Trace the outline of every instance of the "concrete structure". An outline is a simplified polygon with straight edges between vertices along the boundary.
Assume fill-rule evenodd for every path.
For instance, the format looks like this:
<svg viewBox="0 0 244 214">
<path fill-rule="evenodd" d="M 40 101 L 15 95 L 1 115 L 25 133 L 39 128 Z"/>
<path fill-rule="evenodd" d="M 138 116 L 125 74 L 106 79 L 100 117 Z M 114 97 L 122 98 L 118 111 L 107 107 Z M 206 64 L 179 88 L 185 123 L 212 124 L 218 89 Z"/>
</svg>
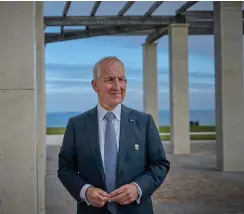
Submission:
<svg viewBox="0 0 244 214">
<path fill-rule="evenodd" d="M 188 78 L 188 30 L 189 24 L 171 24 L 169 30 L 169 63 L 170 67 L 169 71 L 170 83 L 170 123 L 171 141 L 174 146 L 174 154 L 190 154 L 189 125 L 189 111 Z"/>
<path fill-rule="evenodd" d="M 0 64 L 0 165 L 0 213 L 6 213 L 45 214 L 45 209 L 45 147 L 46 143 L 45 139 L 46 135 L 45 131 L 46 127 L 45 120 L 45 83 L 44 60 L 44 32 L 42 3 L 24 2 L 0 2 L 0 25 L 3 30 L 0 31 L 0 47 L 1 51 Z"/>
<path fill-rule="evenodd" d="M 157 44 L 153 43 L 146 43 L 144 44 L 143 45 L 143 99 L 144 111 L 152 115 L 156 124 L 158 125 L 159 124 L 158 119 L 158 91 L 157 70 Z"/>
<path fill-rule="evenodd" d="M 152 16 L 153 12 L 164 2 L 155 2 L 143 16 L 123 16 L 135 2 L 127 2 L 119 12 L 117 16 L 101 17 L 94 16 L 100 4 L 96 1 L 89 17 L 83 16 L 71 17 L 67 16 L 71 2 L 66 2 L 62 15 L 55 17 L 43 17 L 43 4 L 39 2 L 0 2 L 0 28 L 0 46 L 1 53 L 0 62 L 0 182 L 0 213 L 45 214 L 45 201 L 44 180 L 46 168 L 45 159 L 46 155 L 45 148 L 46 144 L 45 133 L 45 80 L 44 63 L 45 59 L 44 26 L 60 26 L 60 33 L 45 33 L 45 44 L 56 42 L 95 36 L 112 35 L 148 35 L 143 46 L 144 102 L 145 111 L 151 113 L 158 125 L 157 76 L 157 52 L 155 41 L 162 36 L 169 34 L 170 60 L 170 74 L 171 142 L 174 146 L 174 154 L 186 154 L 190 153 L 189 134 L 188 79 L 188 62 L 187 35 L 209 35 L 215 33 L 216 90 L 217 166 L 221 171 L 244 171 L 244 146 L 242 138 L 242 130 L 244 130 L 244 105 L 242 52 L 243 40 L 242 35 L 243 31 L 242 8 L 240 2 L 214 2 L 214 13 L 210 11 L 185 11 L 196 2 L 186 2 L 176 12 L 174 16 Z M 63 26 L 73 26 L 75 25 L 87 26 L 85 30 L 65 30 Z"/>
<path fill-rule="evenodd" d="M 35 47 L 35 10 L 34 3 L 30 2 L 0 2 L 0 25 L 3 30 L 0 31 L 0 47 L 1 51 L 0 64 L 0 72 L 1 76 L 0 81 L 0 107 L 1 111 L 0 116 L 0 149 L 1 153 L 0 158 L 0 197 L 1 203 L 0 207 L 1 213 L 14 213 L 37 214 L 37 179 L 36 126 L 36 116 L 37 110 L 35 78 Z"/>
<path fill-rule="evenodd" d="M 214 2 L 215 26 L 215 73 L 216 95 L 216 112 L 217 154 L 217 167 L 222 170 L 227 171 L 244 171 L 244 142 L 243 138 L 244 122 L 244 102 L 243 79 L 243 54 L 242 49 L 243 45 L 242 26 L 243 28 L 242 19 L 242 7 L 241 2 Z"/>
<path fill-rule="evenodd" d="M 45 76 L 45 51 L 44 32 L 43 9 L 43 2 L 35 2 L 36 14 L 36 21 L 35 25 L 36 33 L 36 80 L 37 99 L 37 125 L 36 127 L 37 131 L 37 175 L 38 195 L 38 214 L 45 214 L 45 185 L 46 163 L 46 103 Z"/>
</svg>

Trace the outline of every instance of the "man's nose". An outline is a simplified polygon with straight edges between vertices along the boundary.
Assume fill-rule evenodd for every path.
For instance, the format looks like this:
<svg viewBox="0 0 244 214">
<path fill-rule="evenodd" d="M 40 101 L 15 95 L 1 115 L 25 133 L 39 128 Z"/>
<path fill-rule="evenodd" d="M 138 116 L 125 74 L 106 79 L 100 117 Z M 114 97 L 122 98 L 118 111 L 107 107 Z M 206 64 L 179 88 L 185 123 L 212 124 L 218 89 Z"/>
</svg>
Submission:
<svg viewBox="0 0 244 214">
<path fill-rule="evenodd" d="M 113 85 L 115 87 L 113 88 L 119 90 L 120 88 L 120 83 L 118 79 L 116 78 Z"/>
</svg>

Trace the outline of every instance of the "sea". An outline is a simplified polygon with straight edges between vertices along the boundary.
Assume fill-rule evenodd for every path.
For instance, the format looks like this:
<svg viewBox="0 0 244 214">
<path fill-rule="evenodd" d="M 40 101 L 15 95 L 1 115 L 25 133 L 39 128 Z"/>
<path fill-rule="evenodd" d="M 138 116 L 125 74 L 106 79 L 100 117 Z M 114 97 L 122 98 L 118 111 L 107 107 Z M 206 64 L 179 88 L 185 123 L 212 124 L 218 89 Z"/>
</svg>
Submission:
<svg viewBox="0 0 244 214">
<path fill-rule="evenodd" d="M 81 112 L 50 112 L 46 114 L 46 119 L 47 127 L 49 128 L 62 127 L 66 127 L 69 118 L 76 115 L 80 114 Z M 215 111 L 213 110 L 190 110 L 190 116 L 189 121 L 191 121 L 198 122 L 200 126 L 201 125 L 215 125 Z M 170 112 L 167 110 L 160 110 L 159 113 L 159 125 L 162 126 L 168 126 L 170 122 Z"/>
</svg>

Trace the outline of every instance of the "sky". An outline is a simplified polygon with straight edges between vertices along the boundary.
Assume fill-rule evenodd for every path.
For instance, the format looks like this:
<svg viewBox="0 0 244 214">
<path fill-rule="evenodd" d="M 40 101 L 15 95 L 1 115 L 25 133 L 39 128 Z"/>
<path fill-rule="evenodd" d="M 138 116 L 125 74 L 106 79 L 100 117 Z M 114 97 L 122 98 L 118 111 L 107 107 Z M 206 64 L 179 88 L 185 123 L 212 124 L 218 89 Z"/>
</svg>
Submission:
<svg viewBox="0 0 244 214">
<path fill-rule="evenodd" d="M 82 112 L 91 108 L 97 104 L 97 97 L 91 86 L 92 74 L 93 65 L 100 59 L 105 56 L 116 56 L 124 62 L 128 81 L 127 88 L 127 93 L 124 104 L 130 107 L 143 111 L 143 90 L 142 45 L 145 40 L 146 36 L 104 36 L 47 44 L 46 47 L 46 89 L 47 112 Z M 212 110 L 215 108 L 214 75 L 214 45 L 213 36 L 189 36 L 188 42 L 189 58 L 189 109 Z M 158 92 L 158 106 L 159 110 L 169 110 L 169 68 L 168 37 L 165 36 L 157 40 Z M 126 2 L 102 2 L 96 15 L 116 15 Z M 72 2 L 68 15 L 89 15 L 94 2 Z M 165 2 L 155 11 L 154 15 L 173 15 L 174 11 L 181 6 L 185 2 Z M 65 2 L 45 2 L 44 7 L 44 15 L 61 15 Z M 143 15 L 154 2 L 151 2 L 136 2 L 131 8 L 126 15 Z M 191 10 L 213 10 L 212 2 L 200 2 L 191 8 Z M 61 28 L 53 27 L 48 27 L 45 32 L 57 32 Z"/>
</svg>

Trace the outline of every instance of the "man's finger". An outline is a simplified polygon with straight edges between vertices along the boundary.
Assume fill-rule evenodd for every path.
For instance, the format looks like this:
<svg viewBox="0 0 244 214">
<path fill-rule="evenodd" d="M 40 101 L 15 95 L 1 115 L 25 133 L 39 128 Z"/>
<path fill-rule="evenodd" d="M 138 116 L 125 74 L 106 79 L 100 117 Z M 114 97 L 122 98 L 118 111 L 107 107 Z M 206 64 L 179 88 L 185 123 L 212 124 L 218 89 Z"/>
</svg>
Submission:
<svg viewBox="0 0 244 214">
<path fill-rule="evenodd" d="M 103 207 L 105 203 L 101 202 L 94 202 L 90 204 L 94 207 Z"/>
<path fill-rule="evenodd" d="M 102 190 L 98 190 L 98 193 L 104 197 L 109 197 L 109 194 Z"/>
<path fill-rule="evenodd" d="M 111 198 L 112 197 L 113 197 L 122 193 L 123 193 L 123 192 L 125 188 L 125 186 L 123 186 L 115 190 L 109 194 Z"/>
<path fill-rule="evenodd" d="M 132 201 L 131 200 L 127 200 L 120 203 L 122 205 L 127 205 L 132 203 Z"/>
<path fill-rule="evenodd" d="M 97 201 L 101 202 L 105 202 L 109 199 L 108 198 L 103 196 L 98 193 L 97 193 L 96 197 L 95 197 Z"/>
<path fill-rule="evenodd" d="M 127 193 L 125 192 L 123 192 L 115 196 L 110 198 L 111 202 L 112 201 L 118 202 L 122 200 L 126 200 L 127 196 Z"/>
</svg>

